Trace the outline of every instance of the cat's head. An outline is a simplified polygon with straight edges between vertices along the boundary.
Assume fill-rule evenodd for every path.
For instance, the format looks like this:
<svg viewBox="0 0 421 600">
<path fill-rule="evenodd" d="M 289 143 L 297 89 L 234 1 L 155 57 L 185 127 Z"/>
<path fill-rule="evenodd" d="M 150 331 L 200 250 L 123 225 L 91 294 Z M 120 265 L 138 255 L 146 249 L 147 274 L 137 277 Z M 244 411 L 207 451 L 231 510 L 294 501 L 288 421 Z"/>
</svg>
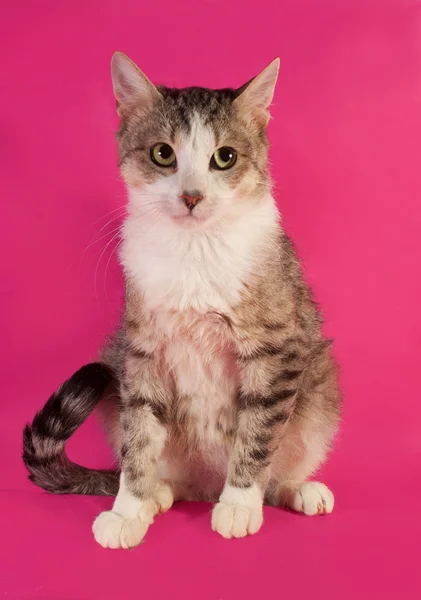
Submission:
<svg viewBox="0 0 421 600">
<path fill-rule="evenodd" d="M 170 220 L 182 227 L 199 227 L 216 219 L 222 219 L 257 202 L 268 193 L 270 183 L 267 168 L 268 147 L 266 129 L 269 119 L 269 106 L 272 100 L 280 61 L 275 60 L 256 77 L 237 90 L 232 89 L 214 90 L 199 88 L 172 89 L 153 85 L 131 60 L 118 51 L 112 58 L 112 79 L 121 123 L 118 135 L 120 170 L 129 188 L 133 211 L 146 217 Z"/>
</svg>

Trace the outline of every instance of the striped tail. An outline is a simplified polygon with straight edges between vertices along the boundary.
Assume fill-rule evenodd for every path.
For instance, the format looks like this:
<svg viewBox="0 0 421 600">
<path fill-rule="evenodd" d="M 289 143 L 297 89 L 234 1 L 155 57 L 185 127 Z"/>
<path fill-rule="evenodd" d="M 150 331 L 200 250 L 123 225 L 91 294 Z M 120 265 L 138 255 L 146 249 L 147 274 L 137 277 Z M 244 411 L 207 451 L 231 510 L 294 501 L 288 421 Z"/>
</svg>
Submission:
<svg viewBox="0 0 421 600">
<path fill-rule="evenodd" d="M 29 478 L 38 486 L 52 493 L 63 494 L 116 495 L 118 490 L 118 475 L 117 471 L 95 470 L 89 469 L 71 462 L 65 454 L 65 443 L 84 422 L 91 413 L 100 400 L 107 387 L 114 379 L 112 370 L 103 363 L 92 363 L 82 367 L 51 396 L 41 411 L 37 413 L 31 425 L 26 426 L 23 433 L 23 460 L 30 474 Z"/>
</svg>

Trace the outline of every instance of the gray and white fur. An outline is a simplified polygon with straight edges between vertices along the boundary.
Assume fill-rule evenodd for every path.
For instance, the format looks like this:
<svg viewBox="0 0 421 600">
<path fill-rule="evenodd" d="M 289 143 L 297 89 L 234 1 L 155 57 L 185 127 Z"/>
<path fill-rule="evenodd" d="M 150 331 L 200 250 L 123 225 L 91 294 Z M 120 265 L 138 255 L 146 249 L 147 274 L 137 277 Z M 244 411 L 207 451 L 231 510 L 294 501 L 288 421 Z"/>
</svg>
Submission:
<svg viewBox="0 0 421 600">
<path fill-rule="evenodd" d="M 112 58 L 112 75 L 120 123 L 118 139 L 120 169 L 128 189 L 128 215 L 123 225 L 120 259 L 126 279 L 125 308 L 121 326 L 102 354 L 99 362 L 83 367 L 56 392 L 24 432 L 24 460 L 34 483 L 54 493 L 116 494 L 112 510 L 101 513 L 92 525 L 95 538 L 103 547 L 130 548 L 140 543 L 156 514 L 168 510 L 176 499 L 213 501 L 212 528 L 227 539 L 257 533 L 263 522 L 263 504 L 286 506 L 309 515 L 328 513 L 333 509 L 334 495 L 324 484 L 308 480 L 325 459 L 338 426 L 341 402 L 331 344 L 321 335 L 322 322 L 293 247 L 283 229 L 271 191 L 266 130 L 278 71 L 278 59 L 238 90 L 172 89 L 153 85 L 128 57 L 118 52 Z M 64 444 L 97 404 L 120 464 L 117 472 L 93 471 L 71 463 L 65 455 Z"/>
</svg>

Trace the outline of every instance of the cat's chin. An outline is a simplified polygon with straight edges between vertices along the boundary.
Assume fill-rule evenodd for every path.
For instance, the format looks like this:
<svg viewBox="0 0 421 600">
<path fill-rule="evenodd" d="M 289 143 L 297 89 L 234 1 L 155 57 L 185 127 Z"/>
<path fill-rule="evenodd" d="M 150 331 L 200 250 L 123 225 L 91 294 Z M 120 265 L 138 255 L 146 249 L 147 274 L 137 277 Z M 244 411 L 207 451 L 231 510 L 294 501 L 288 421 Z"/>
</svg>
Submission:
<svg viewBox="0 0 421 600">
<path fill-rule="evenodd" d="M 186 214 L 173 216 L 173 220 L 180 226 L 186 228 L 191 228 L 198 227 L 202 225 L 210 219 L 210 215 L 199 215 L 192 213 Z"/>
</svg>

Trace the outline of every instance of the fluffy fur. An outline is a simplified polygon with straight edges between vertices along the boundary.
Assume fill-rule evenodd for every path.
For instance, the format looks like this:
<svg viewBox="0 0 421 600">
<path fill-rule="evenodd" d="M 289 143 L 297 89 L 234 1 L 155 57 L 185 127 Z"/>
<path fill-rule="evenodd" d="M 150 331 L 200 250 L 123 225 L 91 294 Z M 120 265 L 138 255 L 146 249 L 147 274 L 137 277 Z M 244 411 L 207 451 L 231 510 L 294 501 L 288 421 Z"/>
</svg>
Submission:
<svg viewBox="0 0 421 600">
<path fill-rule="evenodd" d="M 122 232 L 121 262 L 126 279 L 126 302 L 122 325 L 102 354 L 100 363 L 89 365 L 65 383 L 24 431 L 24 459 L 35 483 L 51 491 L 61 493 L 99 493 L 117 495 L 112 511 L 102 513 L 93 524 L 95 539 L 105 547 L 131 547 L 141 542 L 155 515 L 168 509 L 176 499 L 216 501 L 211 527 L 226 538 L 256 533 L 263 522 L 262 504 L 284 505 L 310 515 L 332 511 L 333 495 L 324 484 L 307 481 L 325 459 L 339 422 L 340 400 L 335 366 L 328 341 L 322 337 L 320 316 L 302 276 L 301 267 L 289 239 L 283 231 L 271 191 L 268 171 L 266 127 L 278 69 L 277 60 L 239 90 L 171 89 L 154 86 L 125 55 L 115 53 L 112 64 L 113 82 L 121 124 L 118 136 L 120 169 L 129 189 L 129 210 Z M 119 458 L 120 473 L 93 472 L 68 462 L 63 444 L 98 402 L 107 432 Z M 221 146 L 236 150 L 237 162 L 229 169 L 217 171 L 211 157 Z M 151 150 L 157 143 L 170 145 L 177 160 L 167 168 L 151 161 Z M 185 196 L 199 199 L 193 208 L 182 200 Z"/>
</svg>

